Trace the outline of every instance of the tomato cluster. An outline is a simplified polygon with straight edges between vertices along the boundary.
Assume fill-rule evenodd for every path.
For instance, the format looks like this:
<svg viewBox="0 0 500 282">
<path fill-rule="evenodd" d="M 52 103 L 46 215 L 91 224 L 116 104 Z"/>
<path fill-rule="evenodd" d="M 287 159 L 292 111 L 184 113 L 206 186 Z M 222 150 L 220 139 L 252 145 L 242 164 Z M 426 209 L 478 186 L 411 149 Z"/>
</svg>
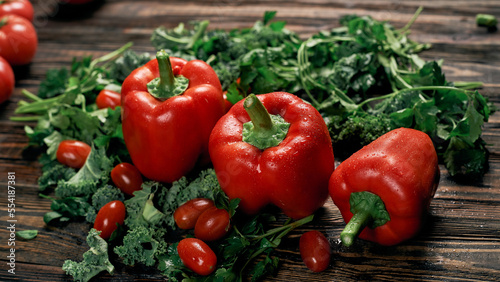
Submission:
<svg viewBox="0 0 500 282">
<path fill-rule="evenodd" d="M 210 241 L 215 241 L 223 238 L 228 233 L 231 226 L 230 221 L 230 216 L 227 210 L 217 208 L 212 200 L 203 198 L 195 198 L 181 205 L 174 213 L 174 219 L 178 227 L 182 229 L 194 229 L 195 238 L 191 238 L 183 239 L 179 244 L 177 248 L 180 257 L 185 266 L 197 273 L 201 275 L 209 275 L 215 268 L 217 261 L 216 255 L 205 242 Z"/>
<path fill-rule="evenodd" d="M 0 2 L 0 104 L 4 102 L 10 98 L 13 92 L 15 83 L 14 74 L 12 66 L 16 66 L 29 64 L 32 60 L 36 52 L 38 44 L 38 39 L 36 31 L 32 23 L 34 15 L 34 10 L 32 4 L 27 0 L 9 0 Z"/>
<path fill-rule="evenodd" d="M 96 217 L 94 224 L 94 228 L 102 233 L 99 235 L 104 239 L 109 239 L 118 226 L 123 224 L 125 219 L 126 211 L 125 205 L 120 201 L 111 201 L 100 209 Z M 63 140 L 60 143 L 56 152 L 56 158 L 60 163 L 73 168 L 78 169 L 82 168 L 91 152 L 92 148 L 86 143 L 76 140 Z M 111 178 L 114 184 L 124 193 L 133 197 L 133 192 L 140 190 L 143 182 L 142 176 L 136 167 L 128 163 L 120 163 L 111 170 Z"/>
</svg>

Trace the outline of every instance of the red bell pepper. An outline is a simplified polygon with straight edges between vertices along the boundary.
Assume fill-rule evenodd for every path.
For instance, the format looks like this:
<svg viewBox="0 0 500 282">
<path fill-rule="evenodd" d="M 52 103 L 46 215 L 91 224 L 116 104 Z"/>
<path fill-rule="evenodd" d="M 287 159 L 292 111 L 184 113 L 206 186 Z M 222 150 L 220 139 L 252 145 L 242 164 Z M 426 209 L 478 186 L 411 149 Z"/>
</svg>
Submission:
<svg viewBox="0 0 500 282">
<path fill-rule="evenodd" d="M 240 209 L 247 214 L 254 214 L 268 204 L 276 204 L 289 218 L 298 219 L 310 215 L 323 205 L 328 197 L 328 180 L 334 169 L 334 159 L 331 141 L 325 122 L 317 110 L 294 95 L 282 92 L 258 95 L 251 95 L 235 104 L 219 121 L 212 131 L 209 144 L 210 155 L 221 187 L 230 199 L 241 198 Z"/>
<path fill-rule="evenodd" d="M 438 185 L 440 175 L 437 155 L 431 139 L 424 133 L 415 129 L 400 128 L 387 133 L 361 149 L 339 165 L 332 175 L 329 184 L 329 192 L 334 203 L 339 209 L 347 225 L 340 236 L 344 245 L 350 246 L 358 234 L 360 238 L 388 246 L 398 244 L 415 236 L 425 222 L 425 216 Z"/>
<path fill-rule="evenodd" d="M 134 164 L 145 177 L 153 180 L 170 183 L 187 174 L 199 162 L 203 164 L 209 163 L 208 142 L 211 131 L 216 122 L 224 113 L 224 101 L 220 82 L 214 70 L 205 62 L 198 60 L 187 61 L 180 58 L 170 57 L 163 50 L 157 53 L 157 59 L 153 59 L 143 66 L 135 70 L 127 77 L 122 86 L 122 108 L 123 134 L 126 145 Z"/>
</svg>

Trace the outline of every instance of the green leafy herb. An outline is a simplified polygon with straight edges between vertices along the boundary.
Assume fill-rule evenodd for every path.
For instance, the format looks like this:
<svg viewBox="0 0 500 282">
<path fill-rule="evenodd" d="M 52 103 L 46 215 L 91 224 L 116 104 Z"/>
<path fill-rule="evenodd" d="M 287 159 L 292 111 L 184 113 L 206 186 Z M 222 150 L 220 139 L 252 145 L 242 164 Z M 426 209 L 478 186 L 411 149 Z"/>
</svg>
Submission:
<svg viewBox="0 0 500 282">
<path fill-rule="evenodd" d="M 87 243 L 91 249 L 83 254 L 83 261 L 79 262 L 68 260 L 65 261 L 62 268 L 68 274 L 72 276 L 75 281 L 88 281 L 95 276 L 103 271 L 107 271 L 108 273 L 113 274 L 115 268 L 111 263 L 108 256 L 108 245 L 106 241 L 99 236 L 100 232 L 92 228 L 87 237 Z"/>
<path fill-rule="evenodd" d="M 480 87 L 481 83 L 450 82 L 446 80 L 439 61 L 425 61 L 417 55 L 432 46 L 413 41 L 408 36 L 411 25 L 416 21 L 423 8 L 419 8 L 406 26 L 398 30 L 386 22 L 377 21 L 368 16 L 349 15 L 341 18 L 339 27 L 326 31 L 321 31 L 304 40 L 285 28 L 284 21 L 274 21 L 275 12 L 266 12 L 263 21 L 257 21 L 253 27 L 227 31 L 207 29 L 202 35 L 192 36 L 200 29 L 196 24 L 192 31 L 183 27 L 171 30 L 159 29 L 155 33 L 175 34 L 177 40 L 168 40 L 160 36 L 152 35 L 152 44 L 158 49 L 168 46 L 182 57 L 195 57 L 209 62 L 218 74 L 229 99 L 233 103 L 251 93 L 258 94 L 279 91 L 294 93 L 308 101 L 319 110 L 329 125 L 336 155 L 346 157 L 383 134 L 397 127 L 409 127 L 423 131 L 431 136 L 439 155 L 447 168 L 452 176 L 473 176 L 480 179 L 487 170 L 488 155 L 486 146 L 474 145 L 483 143 L 481 139 L 482 125 L 496 108 L 472 88 Z M 450 141 L 456 136 L 466 142 L 468 146 L 458 146 Z M 178 43 L 195 40 L 195 44 Z M 468 159 L 475 164 L 468 166 Z M 236 83 L 237 78 L 241 79 L 241 83 Z M 471 154 L 478 154 L 473 159 Z"/>
<path fill-rule="evenodd" d="M 122 258 L 124 263 L 128 265 L 134 265 L 137 263 L 141 263 L 147 266 L 153 266 L 157 264 L 157 258 L 167 252 L 167 244 L 165 240 L 166 233 L 166 229 L 140 226 L 136 228 L 129 230 L 123 239 L 123 245 L 114 248 L 114 252 Z"/>
<path fill-rule="evenodd" d="M 38 234 L 38 230 L 19 230 L 21 231 L 16 231 L 16 237 L 23 238 L 21 239 L 27 240 L 35 239 Z"/>
</svg>

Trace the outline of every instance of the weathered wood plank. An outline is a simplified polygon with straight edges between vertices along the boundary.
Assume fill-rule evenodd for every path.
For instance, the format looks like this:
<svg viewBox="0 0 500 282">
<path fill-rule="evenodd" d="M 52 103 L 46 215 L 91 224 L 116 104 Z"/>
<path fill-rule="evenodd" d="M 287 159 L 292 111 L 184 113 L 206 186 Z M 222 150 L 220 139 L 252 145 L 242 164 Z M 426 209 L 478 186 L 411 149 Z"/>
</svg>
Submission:
<svg viewBox="0 0 500 282">
<path fill-rule="evenodd" d="M 70 66 L 72 58 L 92 55 L 96 57 L 116 49 L 130 40 L 134 42 L 134 50 L 154 53 L 149 41 L 152 30 L 161 24 L 172 28 L 180 22 L 208 19 L 212 22 L 209 28 L 231 29 L 251 26 L 267 10 L 278 10 L 277 19 L 286 21 L 289 28 L 304 38 L 321 30 L 339 27 L 338 19 L 347 14 L 370 15 L 379 20 L 389 20 L 396 28 L 403 27 L 421 4 L 426 8 L 412 28 L 411 38 L 417 41 L 433 43 L 432 48 L 421 55 L 428 60 L 444 59 L 444 70 L 448 80 L 481 81 L 485 84 L 480 91 L 500 107 L 500 54 L 500 33 L 489 33 L 475 25 L 474 18 L 477 13 L 492 13 L 500 17 L 500 7 L 496 0 L 466 1 L 403 1 L 365 0 L 343 1 L 338 0 L 248 1 L 242 0 L 228 1 L 157 1 L 107 0 L 89 17 L 77 19 L 48 19 L 47 1 L 34 1 L 38 18 L 36 25 L 40 42 L 37 54 L 32 64 L 27 68 L 16 70 L 18 77 L 15 93 L 10 102 L 0 106 L 0 187 L 7 187 L 7 171 L 16 172 L 16 216 L 18 229 L 35 229 L 39 231 L 38 239 L 28 241 L 16 241 L 16 275 L 7 274 L 6 257 L 9 247 L 4 239 L 10 236 L 7 226 L 8 212 L 1 212 L 0 245 L 1 281 L 60 281 L 69 279 L 60 268 L 65 259 L 79 260 L 87 248 L 85 240 L 89 225 L 81 221 L 58 227 L 46 226 L 42 219 L 44 213 L 50 210 L 50 201 L 38 196 L 37 180 L 40 175 L 40 165 L 35 161 L 22 158 L 22 152 L 28 141 L 24 133 L 24 125 L 9 120 L 22 96 L 20 90 L 24 88 L 36 93 L 39 84 L 48 69 Z M 346 248 L 340 245 L 338 238 L 344 224 L 337 208 L 329 201 L 310 225 L 294 231 L 279 252 L 282 261 L 280 271 L 273 281 L 384 281 L 405 280 L 486 281 L 500 280 L 500 155 L 500 113 L 496 113 L 484 127 L 483 136 L 491 151 L 490 170 L 481 183 L 461 184 L 450 179 L 443 168 L 439 187 L 431 206 L 428 223 L 420 235 L 404 244 L 389 248 L 362 241 L 354 247 Z M 315 275 L 303 265 L 298 252 L 298 241 L 302 232 L 315 229 L 323 231 L 332 243 L 333 256 L 329 270 Z M 125 280 L 154 281 L 163 280 L 157 271 L 139 266 L 127 267 L 117 264 L 116 276 L 102 275 L 98 280 L 109 281 Z M 0 196 L 1 210 L 6 210 L 8 199 Z"/>
</svg>

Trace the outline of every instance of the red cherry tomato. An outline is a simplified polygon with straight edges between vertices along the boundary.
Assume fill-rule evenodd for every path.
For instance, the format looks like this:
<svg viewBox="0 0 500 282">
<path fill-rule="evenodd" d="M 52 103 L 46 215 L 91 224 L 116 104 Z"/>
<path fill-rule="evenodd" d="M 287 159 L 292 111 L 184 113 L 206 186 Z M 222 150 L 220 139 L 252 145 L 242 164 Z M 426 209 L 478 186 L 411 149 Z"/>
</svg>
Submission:
<svg viewBox="0 0 500 282">
<path fill-rule="evenodd" d="M 0 17 L 7 15 L 17 15 L 26 19 L 31 22 L 33 21 L 34 15 L 34 11 L 33 6 L 30 1 L 26 0 L 3 0 L 5 1 L 0 1 Z"/>
<path fill-rule="evenodd" d="M 214 271 L 216 267 L 217 262 L 217 258 L 215 254 L 207 244 L 200 240 L 195 238 L 187 238 L 180 241 L 177 247 L 177 250 L 180 258 L 184 265 L 196 273 L 204 276 L 208 275 Z"/>
<path fill-rule="evenodd" d="M 109 108 L 114 109 L 118 106 L 122 105 L 121 104 L 121 94 L 117 92 L 108 89 L 104 89 L 102 90 L 101 90 L 96 99 L 96 104 L 99 109 Z"/>
<path fill-rule="evenodd" d="M 83 142 L 75 140 L 65 140 L 60 143 L 56 153 L 56 157 L 59 162 L 70 167 L 77 169 L 81 168 L 85 163 L 87 158 L 91 151 L 91 147 L 87 144 Z"/>
<path fill-rule="evenodd" d="M 204 241 L 214 241 L 222 238 L 229 232 L 230 226 L 230 218 L 229 214 L 226 210 L 218 208 L 214 206 L 206 210 L 201 214 L 196 222 L 194 231 L 195 237 Z"/>
<path fill-rule="evenodd" d="M 38 42 L 37 34 L 34 27 L 31 22 L 26 19 L 16 15 L 9 15 L 0 17 L 0 55 L 8 62 L 12 65 L 25 65 L 31 62 L 36 53 Z"/>
<path fill-rule="evenodd" d="M 317 231 L 310 231 L 303 234 L 300 239 L 299 243 L 299 247 L 302 259 L 307 267 L 314 272 L 320 272 L 324 270 L 329 266 L 331 254 L 331 250 L 330 245 L 327 239 L 321 232 Z"/>
<path fill-rule="evenodd" d="M 212 200 L 203 198 L 195 198 L 185 203 L 177 208 L 173 214 L 175 222 L 180 229 L 190 229 L 194 228 L 197 221 L 200 215 L 206 210 L 214 206 L 214 202 Z"/>
<path fill-rule="evenodd" d="M 0 104 L 1 104 L 10 98 L 13 92 L 15 85 L 15 80 L 14 73 L 10 65 L 6 60 L 1 57 L 0 58 Z"/>
<path fill-rule="evenodd" d="M 141 190 L 141 186 L 143 182 L 143 179 L 141 174 L 137 168 L 131 164 L 127 163 L 120 163 L 112 169 L 111 173 L 111 178 L 114 184 L 124 193 L 129 195 L 133 195 L 133 192 Z"/>
<path fill-rule="evenodd" d="M 111 235 L 117 228 L 117 224 L 123 225 L 126 213 L 126 209 L 124 203 L 118 200 L 116 200 L 108 203 L 101 208 L 98 213 L 95 220 L 94 225 L 94 229 L 101 231 L 100 237 L 104 239 L 110 239 Z"/>
</svg>

